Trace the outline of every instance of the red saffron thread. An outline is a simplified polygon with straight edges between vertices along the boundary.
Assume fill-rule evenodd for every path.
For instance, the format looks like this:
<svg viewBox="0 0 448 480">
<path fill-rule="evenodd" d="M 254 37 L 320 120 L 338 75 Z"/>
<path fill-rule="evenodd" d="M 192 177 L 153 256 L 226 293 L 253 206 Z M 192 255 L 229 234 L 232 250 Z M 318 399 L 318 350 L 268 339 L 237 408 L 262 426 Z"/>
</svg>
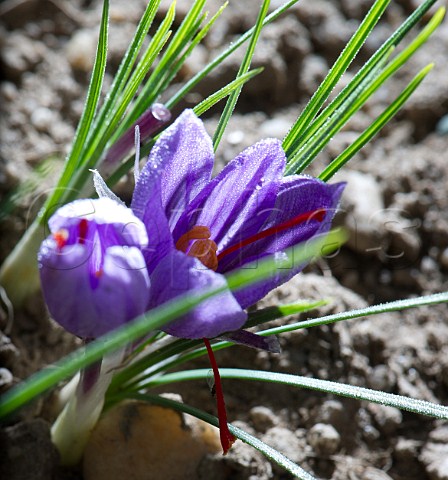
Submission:
<svg viewBox="0 0 448 480">
<path fill-rule="evenodd" d="M 226 455 L 235 441 L 236 441 L 236 437 L 231 433 L 228 427 L 226 410 L 221 380 L 217 364 L 209 340 L 206 338 L 202 338 L 206 347 L 213 372 L 214 375 L 218 415 L 220 435 L 220 439 L 223 450 L 223 454 Z"/>
<path fill-rule="evenodd" d="M 274 234 L 290 228 L 311 219 L 322 222 L 326 213 L 325 209 L 318 209 L 313 211 L 303 213 L 278 225 L 269 228 L 253 235 L 235 244 L 224 250 L 217 255 L 218 261 L 222 259 L 223 257 L 259 240 L 270 236 Z"/>
<path fill-rule="evenodd" d="M 87 235 L 88 225 L 88 221 L 85 219 L 81 219 L 80 223 L 79 224 L 79 238 L 78 240 L 79 244 L 85 244 L 85 240 Z"/>
</svg>

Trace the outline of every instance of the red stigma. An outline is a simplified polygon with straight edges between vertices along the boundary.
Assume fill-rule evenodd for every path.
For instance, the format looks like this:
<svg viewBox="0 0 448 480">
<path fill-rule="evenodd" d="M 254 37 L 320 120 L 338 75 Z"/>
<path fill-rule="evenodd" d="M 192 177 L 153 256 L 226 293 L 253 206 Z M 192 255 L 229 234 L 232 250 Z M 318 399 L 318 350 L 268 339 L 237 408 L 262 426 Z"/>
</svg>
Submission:
<svg viewBox="0 0 448 480">
<path fill-rule="evenodd" d="M 219 425 L 221 445 L 223 449 L 223 454 L 226 455 L 235 441 L 236 441 L 236 437 L 231 433 L 228 427 L 226 410 L 221 380 L 217 364 L 209 341 L 207 338 L 203 338 L 204 344 L 205 344 L 214 376 Z"/>
<path fill-rule="evenodd" d="M 257 241 L 273 235 L 284 230 L 288 229 L 310 220 L 315 220 L 319 222 L 323 221 L 325 217 L 326 211 L 325 209 L 318 209 L 312 211 L 306 212 L 298 215 L 278 225 L 269 228 L 253 235 L 235 244 L 224 250 L 217 255 L 218 261 L 222 259 L 223 257 Z"/>
<path fill-rule="evenodd" d="M 85 240 L 87 235 L 88 227 L 88 221 L 85 219 L 81 219 L 80 223 L 79 224 L 79 232 L 78 243 L 81 244 L 85 244 Z"/>
<path fill-rule="evenodd" d="M 62 230 L 59 230 L 53 234 L 53 239 L 55 240 L 58 250 L 60 250 L 66 245 L 68 237 L 68 231 L 64 229 L 60 229 Z"/>
</svg>

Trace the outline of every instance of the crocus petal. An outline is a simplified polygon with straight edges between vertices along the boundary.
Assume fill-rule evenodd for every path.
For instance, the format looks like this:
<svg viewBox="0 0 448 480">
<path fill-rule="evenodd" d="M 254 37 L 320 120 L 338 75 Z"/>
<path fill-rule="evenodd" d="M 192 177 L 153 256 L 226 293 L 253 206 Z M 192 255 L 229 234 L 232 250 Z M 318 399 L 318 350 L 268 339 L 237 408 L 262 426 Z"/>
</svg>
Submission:
<svg viewBox="0 0 448 480">
<path fill-rule="evenodd" d="M 280 344 L 276 336 L 263 336 L 250 332 L 246 330 L 236 330 L 238 331 L 231 332 L 225 335 L 221 335 L 220 338 L 235 343 L 253 348 L 267 351 L 271 353 L 280 353 L 281 349 Z"/>
<path fill-rule="evenodd" d="M 256 232 L 268 217 L 274 205 L 286 161 L 280 142 L 274 139 L 268 139 L 259 142 L 245 150 L 225 167 L 201 192 L 193 201 L 179 222 L 174 232 L 175 239 L 196 225 L 203 225 L 209 227 L 212 233 L 211 237 L 218 245 L 220 251 L 231 243 L 239 240 Z"/>
<path fill-rule="evenodd" d="M 260 230 L 265 231 L 276 227 L 302 214 L 311 213 L 310 218 L 286 229 L 281 230 L 242 248 L 233 254 L 223 257 L 220 261 L 219 272 L 225 272 L 261 258 L 284 250 L 292 246 L 303 242 L 320 233 L 328 232 L 344 187 L 345 183 L 327 184 L 312 177 L 295 175 L 285 177 L 280 186 L 275 205 L 271 210 L 269 217 Z M 323 220 L 317 220 L 318 216 L 311 214 L 321 209 L 326 212 Z"/>
<path fill-rule="evenodd" d="M 91 273 L 88 260 L 89 256 L 88 248 L 84 245 L 77 244 L 58 249 L 50 236 L 41 246 L 38 258 L 43 293 L 51 315 L 68 331 L 83 338 L 95 338 L 144 313 L 149 299 L 149 279 L 142 254 L 138 248 L 117 246 L 109 248 L 105 253 L 103 267 L 97 288 L 92 289 L 90 281 Z"/>
<path fill-rule="evenodd" d="M 214 157 L 212 142 L 202 123 L 191 110 L 185 110 L 170 127 L 163 132 L 151 151 L 149 158 L 150 162 L 162 169 L 161 180 L 162 203 L 167 215 L 172 228 L 181 214 L 192 200 L 207 183 L 210 179 L 213 167 Z"/>
<path fill-rule="evenodd" d="M 157 264 L 168 252 L 174 248 L 173 241 L 168 222 L 162 202 L 161 177 L 162 173 L 159 165 L 155 159 L 149 159 L 140 173 L 138 181 L 135 187 L 131 207 L 133 212 L 144 224 L 148 233 L 148 243 L 143 253 L 150 274 Z"/>
<path fill-rule="evenodd" d="M 151 294 L 150 307 L 152 308 L 162 304 L 180 295 L 201 293 L 207 290 L 226 286 L 226 281 L 224 277 L 204 267 L 197 259 L 190 257 L 179 251 L 173 250 L 156 267 L 151 278 Z M 163 329 L 166 333 L 183 338 L 212 338 L 225 332 L 239 329 L 246 321 L 247 315 L 241 308 L 230 291 L 227 290 L 204 301 L 183 317 L 167 325 Z"/>
<path fill-rule="evenodd" d="M 262 299 L 268 292 L 290 279 L 302 270 L 305 265 L 297 265 L 293 258 L 289 258 L 285 252 L 286 249 L 328 232 L 331 226 L 331 222 L 335 214 L 345 183 L 339 183 L 330 185 L 310 177 L 298 176 L 291 176 L 284 179 L 277 198 L 275 210 L 262 229 L 266 229 L 278 225 L 302 213 L 309 212 L 323 208 L 327 213 L 322 221 L 311 219 L 303 224 L 299 224 L 289 230 L 281 231 L 274 236 L 263 239 L 247 247 L 243 254 L 244 262 L 253 261 L 269 255 L 279 259 L 282 265 L 271 277 L 256 284 L 238 291 L 234 295 L 244 309 Z"/>
<path fill-rule="evenodd" d="M 104 197 L 99 199 L 84 199 L 74 201 L 58 209 L 48 222 L 51 232 L 54 233 L 62 229 L 67 230 L 70 235 L 72 233 L 77 235 L 76 228 L 82 219 L 94 222 L 104 234 L 104 238 L 110 244 L 124 244 L 142 247 L 146 246 L 148 239 L 146 231 L 143 224 L 136 218 L 130 209 L 116 202 L 109 198 Z M 77 239 L 68 238 L 68 243 L 75 243 Z"/>
</svg>

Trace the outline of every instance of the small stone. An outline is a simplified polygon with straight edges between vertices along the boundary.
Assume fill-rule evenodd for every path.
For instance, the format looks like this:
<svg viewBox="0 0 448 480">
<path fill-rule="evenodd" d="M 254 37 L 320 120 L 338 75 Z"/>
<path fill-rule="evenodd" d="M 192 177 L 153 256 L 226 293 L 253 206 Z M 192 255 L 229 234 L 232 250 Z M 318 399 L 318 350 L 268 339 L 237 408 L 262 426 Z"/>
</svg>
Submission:
<svg viewBox="0 0 448 480">
<path fill-rule="evenodd" d="M 313 426 L 309 431 L 307 437 L 308 441 L 318 455 L 328 456 L 337 452 L 339 448 L 341 439 L 339 434 L 333 426 L 328 424 L 318 423 Z"/>
<path fill-rule="evenodd" d="M 334 400 L 328 400 L 322 404 L 319 413 L 318 417 L 321 422 L 326 424 L 330 424 L 336 426 L 343 421 L 344 413 L 344 408 L 341 402 Z"/>
<path fill-rule="evenodd" d="M 13 381 L 13 376 L 11 372 L 8 369 L 4 368 L 0 368 L 0 392 L 3 391 L 12 385 Z"/>
<path fill-rule="evenodd" d="M 286 456 L 294 462 L 300 464 L 305 460 L 308 454 L 305 438 L 301 437 L 287 428 L 277 426 L 268 430 L 262 437 L 262 441 L 274 448 Z M 274 471 L 284 472 L 275 465 L 274 464 Z"/>
<path fill-rule="evenodd" d="M 30 119 L 33 126 L 39 131 L 44 132 L 48 132 L 55 121 L 55 114 L 49 109 L 44 107 L 40 107 L 33 111 Z"/>
<path fill-rule="evenodd" d="M 129 477 L 129 468 L 132 463 L 132 479 L 137 480 L 147 480 L 149 471 L 152 478 L 168 480 L 182 480 L 186 478 L 194 478 L 200 461 L 205 455 L 221 451 L 217 430 L 208 424 L 166 408 L 141 402 L 131 401 L 121 403 L 106 413 L 97 424 L 86 447 L 83 462 L 84 480 L 119 480 Z"/>
<path fill-rule="evenodd" d="M 445 270 L 448 270 L 448 248 L 446 248 L 442 253 L 440 257 L 440 262 L 442 266 Z"/>
<path fill-rule="evenodd" d="M 251 419 L 254 426 L 256 430 L 263 432 L 272 427 L 277 423 L 277 419 L 273 413 L 269 408 L 262 406 L 256 406 L 251 409 L 249 413 Z"/>
<path fill-rule="evenodd" d="M 347 185 L 342 198 L 341 207 L 345 217 L 345 225 L 350 233 L 350 237 L 348 241 L 348 245 L 357 252 L 365 254 L 371 252 L 382 250 L 382 240 L 384 236 L 384 229 L 382 223 L 381 216 L 384 210 L 384 203 L 381 189 L 379 184 L 373 176 L 355 171 L 346 170 L 339 173 L 337 179 L 340 181 L 346 181 Z"/>
<path fill-rule="evenodd" d="M 431 480 L 448 480 L 448 445 L 430 444 L 429 442 L 423 451 L 420 457 L 421 461 L 425 464 L 426 471 L 430 479 Z"/>
<path fill-rule="evenodd" d="M 388 474 L 381 470 L 376 468 L 371 467 L 367 467 L 364 472 L 362 476 L 362 480 L 392 480 L 392 479 Z"/>
<path fill-rule="evenodd" d="M 55 472 L 58 460 L 58 454 L 51 440 L 49 424 L 39 418 L 28 422 L 23 422 L 0 431 L 0 471 L 2 479 L 15 480 L 47 480 L 54 477 Z"/>
<path fill-rule="evenodd" d="M 266 137 L 270 137 L 281 139 L 286 136 L 292 124 L 288 120 L 283 117 L 275 117 L 263 123 L 261 126 L 260 136 L 264 138 Z"/>
<path fill-rule="evenodd" d="M 396 431 L 400 425 L 402 421 L 402 415 L 401 411 L 396 408 L 388 406 L 376 404 L 369 404 L 368 408 L 380 430 L 385 434 L 389 435 Z"/>
<path fill-rule="evenodd" d="M 73 69 L 85 72 L 90 72 L 93 66 L 95 59 L 97 37 L 95 31 L 88 29 L 84 29 L 77 32 L 70 40 L 66 47 L 66 53 L 68 61 Z"/>
<path fill-rule="evenodd" d="M 371 373 L 368 378 L 368 383 L 370 388 L 387 392 L 390 392 L 396 382 L 396 376 L 385 364 L 381 364 L 376 366 L 372 369 Z"/>
</svg>

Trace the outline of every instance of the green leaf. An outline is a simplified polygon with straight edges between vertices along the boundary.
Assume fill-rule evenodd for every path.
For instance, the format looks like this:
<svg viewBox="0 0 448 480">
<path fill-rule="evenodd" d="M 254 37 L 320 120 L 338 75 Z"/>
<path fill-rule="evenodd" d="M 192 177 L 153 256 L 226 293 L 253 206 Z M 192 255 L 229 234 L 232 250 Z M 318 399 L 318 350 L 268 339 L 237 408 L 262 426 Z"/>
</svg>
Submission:
<svg viewBox="0 0 448 480">
<path fill-rule="evenodd" d="M 448 419 L 448 406 L 440 405 L 421 400 L 350 385 L 341 384 L 341 383 L 288 374 L 255 370 L 235 369 L 230 369 L 222 368 L 220 371 L 221 378 L 268 382 L 289 385 L 295 387 L 308 389 L 380 404 L 390 406 L 404 410 L 440 419 Z M 159 386 L 183 381 L 200 380 L 206 379 L 209 371 L 208 369 L 199 369 L 197 370 L 183 371 L 165 375 L 153 380 L 150 386 Z"/>
<path fill-rule="evenodd" d="M 248 40 L 251 39 L 256 27 L 253 27 L 233 42 L 219 55 L 194 76 L 172 97 L 165 103 L 166 107 L 170 109 L 182 100 L 188 92 L 189 92 L 202 80 L 236 50 Z M 290 0 L 267 16 L 263 22 L 263 27 L 273 22 L 292 6 L 300 0 Z"/>
<path fill-rule="evenodd" d="M 378 65 L 383 60 L 384 56 L 389 54 L 393 48 L 397 46 L 429 9 L 437 0 L 427 0 L 414 11 L 403 23 L 383 44 L 363 66 L 350 82 L 337 96 L 305 130 L 298 132 L 299 136 L 291 140 L 295 145 L 288 154 L 288 158 L 294 156 L 325 122 L 327 122 L 329 117 L 340 108 L 355 91 L 358 90 L 361 84 L 365 84 L 365 80 Z M 417 43 L 426 41 L 426 35 L 434 30 L 438 21 L 438 17 L 443 16 L 442 12 L 437 12 L 432 22 L 434 22 L 431 26 L 429 25 L 421 35 Z M 398 58 L 392 63 L 395 63 L 395 69 L 388 72 L 391 74 L 400 67 Z M 289 164 L 286 170 L 286 174 L 295 173 L 294 169 Z M 405 56 L 412 53 L 412 46 L 407 53 L 400 55 L 401 59 L 405 59 Z"/>
<path fill-rule="evenodd" d="M 64 170 L 58 183 L 59 188 L 55 188 L 50 196 L 47 200 L 40 216 L 40 223 L 43 224 L 48 220 L 47 215 L 48 211 L 56 205 L 67 191 L 66 187 L 70 184 L 70 181 L 81 160 L 81 152 L 90 130 L 98 105 L 105 71 L 107 55 L 107 45 L 109 13 L 109 0 L 104 0 L 99 37 L 94 66 L 89 85 L 86 101 L 82 115 L 77 128 L 74 140 L 69 156 L 66 161 Z"/>
<path fill-rule="evenodd" d="M 400 109 L 434 66 L 430 64 L 419 72 L 419 73 L 400 94 L 375 120 L 355 141 L 325 168 L 319 176 L 320 180 L 327 181 L 341 168 L 367 143 L 381 130 Z"/>
<path fill-rule="evenodd" d="M 339 80 L 345 72 L 368 37 L 374 27 L 381 17 L 391 0 L 377 0 L 370 10 L 357 30 L 348 43 L 323 81 L 283 141 L 283 147 L 288 158 L 294 154 L 297 149 L 297 144 L 306 129 L 319 111 L 329 96 Z"/>
<path fill-rule="evenodd" d="M 199 116 L 201 115 L 218 103 L 221 100 L 225 98 L 237 89 L 241 87 L 245 83 L 263 71 L 263 68 L 257 68 L 246 73 L 238 77 L 234 80 L 196 105 L 193 110 Z"/>
<path fill-rule="evenodd" d="M 250 42 L 238 72 L 237 78 L 245 74 L 249 69 L 252 59 L 263 25 L 270 4 L 270 0 L 263 0 L 263 3 L 258 15 L 257 19 Z M 217 126 L 213 138 L 213 146 L 215 151 L 216 151 L 222 138 L 226 127 L 232 115 L 240 94 L 243 85 L 242 84 L 232 92 L 228 99 Z"/>
<path fill-rule="evenodd" d="M 240 429 L 229 424 L 229 429 L 233 435 L 245 443 L 253 447 L 259 451 L 271 461 L 275 463 L 300 480 L 316 480 L 316 479 L 281 453 L 266 444 L 248 433 Z M 130 398 L 169 408 L 189 414 L 206 422 L 216 427 L 219 427 L 217 418 L 203 411 L 180 402 L 156 395 L 142 394 L 133 394 L 122 398 Z"/>
<path fill-rule="evenodd" d="M 159 357 L 155 355 L 146 359 L 141 359 L 138 364 L 132 365 L 120 373 L 113 379 L 111 392 L 119 388 L 128 389 L 151 387 L 151 377 L 158 373 L 162 373 L 196 358 L 206 355 L 206 349 L 201 347 L 178 356 L 182 351 L 197 346 L 200 342 L 187 344 L 173 345 L 161 352 Z M 378 314 L 404 310 L 424 306 L 448 303 L 448 292 L 445 292 L 416 298 L 401 300 L 340 313 L 294 323 L 259 331 L 258 334 L 266 336 L 271 335 L 277 335 L 302 329 L 315 327 L 352 319 Z M 138 375 L 148 367 L 156 362 L 168 359 L 172 355 L 172 361 L 165 361 L 160 368 L 155 368 L 150 372 Z M 233 343 L 221 341 L 213 344 L 212 349 L 216 351 L 229 347 Z"/>
</svg>

